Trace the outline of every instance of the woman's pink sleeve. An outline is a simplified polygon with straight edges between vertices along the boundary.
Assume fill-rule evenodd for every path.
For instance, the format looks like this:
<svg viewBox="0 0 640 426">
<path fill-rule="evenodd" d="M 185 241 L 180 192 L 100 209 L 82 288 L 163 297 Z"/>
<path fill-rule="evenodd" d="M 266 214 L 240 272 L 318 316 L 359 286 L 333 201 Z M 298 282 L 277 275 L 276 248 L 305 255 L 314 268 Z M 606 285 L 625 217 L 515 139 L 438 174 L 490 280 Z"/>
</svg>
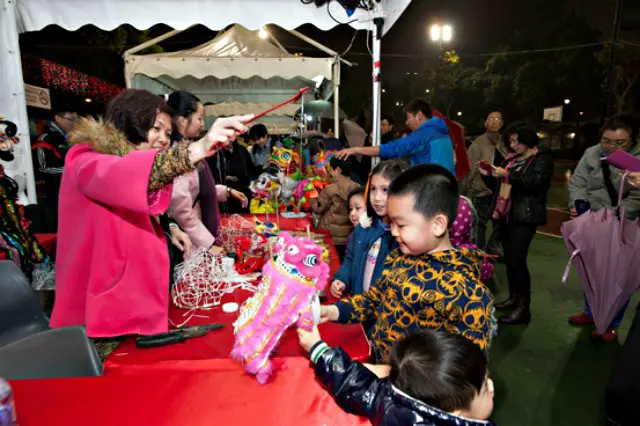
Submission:
<svg viewBox="0 0 640 426">
<path fill-rule="evenodd" d="M 169 216 L 173 218 L 177 223 L 189 236 L 196 248 L 208 248 L 214 244 L 215 239 L 200 219 L 194 207 L 194 200 L 191 194 L 190 188 L 190 184 L 193 179 L 199 179 L 197 170 L 179 177 L 174 180 L 173 191 L 169 212 Z"/>
<path fill-rule="evenodd" d="M 164 213 L 169 206 L 171 198 L 171 185 L 150 194 L 148 191 L 149 187 L 149 178 L 157 150 L 134 151 L 122 156 L 103 154 L 88 150 L 78 149 L 71 159 L 64 171 L 72 173 L 72 177 L 77 188 L 85 196 L 110 207 L 123 208 L 151 215 L 158 215 Z"/>
<path fill-rule="evenodd" d="M 216 187 L 216 193 L 218 202 L 226 202 L 228 199 L 228 187 L 225 185 L 217 184 Z"/>
</svg>

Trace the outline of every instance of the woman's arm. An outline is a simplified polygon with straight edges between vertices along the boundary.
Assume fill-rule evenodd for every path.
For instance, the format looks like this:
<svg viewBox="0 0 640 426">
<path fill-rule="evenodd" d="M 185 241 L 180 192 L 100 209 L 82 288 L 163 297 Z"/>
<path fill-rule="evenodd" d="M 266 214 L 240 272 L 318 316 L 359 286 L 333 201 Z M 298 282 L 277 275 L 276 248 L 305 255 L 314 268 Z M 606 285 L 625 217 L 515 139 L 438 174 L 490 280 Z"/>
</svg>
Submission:
<svg viewBox="0 0 640 426">
<path fill-rule="evenodd" d="M 187 234 L 195 246 L 199 248 L 209 248 L 214 244 L 215 238 L 209 231 L 199 218 L 194 208 L 194 201 L 190 190 L 190 186 L 192 179 L 199 179 L 196 171 L 187 175 L 178 177 L 174 181 L 171 204 L 170 203 L 169 214 Z"/>
<path fill-rule="evenodd" d="M 187 173 L 195 168 L 196 165 L 192 161 L 192 156 L 198 163 L 198 155 L 191 152 L 197 150 L 195 145 L 187 142 L 180 142 L 156 154 L 149 179 L 149 192 L 154 192 L 164 187 L 174 180 L 178 176 Z"/>
</svg>

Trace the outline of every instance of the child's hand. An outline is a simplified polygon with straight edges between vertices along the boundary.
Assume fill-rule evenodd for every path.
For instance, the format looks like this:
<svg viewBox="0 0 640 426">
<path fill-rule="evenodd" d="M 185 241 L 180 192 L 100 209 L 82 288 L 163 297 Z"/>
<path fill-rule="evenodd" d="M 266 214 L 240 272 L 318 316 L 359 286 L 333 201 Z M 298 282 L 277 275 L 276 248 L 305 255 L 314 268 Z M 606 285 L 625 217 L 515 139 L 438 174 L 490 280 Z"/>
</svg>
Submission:
<svg viewBox="0 0 640 426">
<path fill-rule="evenodd" d="M 346 284 L 343 282 L 339 280 L 335 280 L 332 282 L 331 289 L 331 294 L 336 298 L 341 298 L 346 288 Z"/>
<path fill-rule="evenodd" d="M 297 331 L 299 338 L 299 342 L 302 348 L 308 353 L 314 345 L 321 340 L 321 337 L 318 330 L 317 326 L 315 326 L 312 331 L 307 331 L 301 328 L 298 328 Z"/>
<path fill-rule="evenodd" d="M 339 311 L 336 305 L 322 305 L 320 312 L 320 323 L 324 323 L 330 321 L 337 321 L 339 317 Z"/>
</svg>

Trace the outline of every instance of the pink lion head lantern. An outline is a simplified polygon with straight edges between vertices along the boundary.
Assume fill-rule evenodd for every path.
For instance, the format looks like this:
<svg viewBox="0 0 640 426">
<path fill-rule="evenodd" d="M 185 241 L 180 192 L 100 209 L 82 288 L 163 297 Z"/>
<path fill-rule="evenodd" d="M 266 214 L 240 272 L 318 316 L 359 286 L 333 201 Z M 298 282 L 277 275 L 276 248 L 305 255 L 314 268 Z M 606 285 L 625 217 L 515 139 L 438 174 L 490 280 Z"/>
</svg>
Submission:
<svg viewBox="0 0 640 426">
<path fill-rule="evenodd" d="M 262 280 L 254 295 L 243 304 L 237 320 L 234 324 L 235 343 L 230 357 L 243 363 L 246 372 L 256 376 L 256 380 L 264 385 L 272 374 L 272 364 L 269 357 L 283 334 L 290 326 L 294 325 L 310 331 L 319 320 L 319 291 L 325 288 L 329 275 L 329 266 L 322 261 L 322 249 L 314 241 L 294 237 L 282 231 L 273 247 L 273 258 L 263 267 Z"/>
</svg>

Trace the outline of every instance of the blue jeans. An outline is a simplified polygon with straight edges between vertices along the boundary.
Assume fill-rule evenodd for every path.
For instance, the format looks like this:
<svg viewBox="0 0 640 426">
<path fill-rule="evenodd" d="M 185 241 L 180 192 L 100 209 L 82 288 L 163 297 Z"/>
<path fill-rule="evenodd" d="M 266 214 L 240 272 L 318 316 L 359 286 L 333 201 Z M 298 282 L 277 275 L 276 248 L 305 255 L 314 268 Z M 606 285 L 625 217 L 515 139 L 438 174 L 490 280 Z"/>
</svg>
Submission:
<svg viewBox="0 0 640 426">
<path fill-rule="evenodd" d="M 630 301 L 627 301 L 621 309 L 616 315 L 611 323 L 608 328 L 617 330 L 620 326 L 624 316 L 625 311 Z M 588 317 L 592 318 L 593 316 L 586 298 L 585 299 L 585 308 L 584 312 Z"/>
</svg>

